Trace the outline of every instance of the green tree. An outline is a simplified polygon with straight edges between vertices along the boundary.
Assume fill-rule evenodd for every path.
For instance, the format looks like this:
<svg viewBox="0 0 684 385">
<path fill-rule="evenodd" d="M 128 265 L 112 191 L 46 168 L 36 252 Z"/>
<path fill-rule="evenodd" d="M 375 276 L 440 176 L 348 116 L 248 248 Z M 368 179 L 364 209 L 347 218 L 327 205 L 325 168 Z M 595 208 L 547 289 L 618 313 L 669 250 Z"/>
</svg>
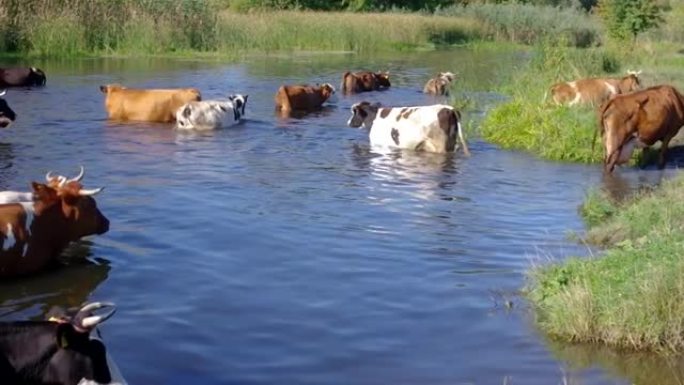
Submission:
<svg viewBox="0 0 684 385">
<path fill-rule="evenodd" d="M 654 0 L 600 0 L 598 7 L 599 14 L 603 20 L 609 35 L 614 38 L 623 39 L 632 38 L 636 40 L 638 34 L 656 26 L 662 21 L 661 10 Z"/>
</svg>

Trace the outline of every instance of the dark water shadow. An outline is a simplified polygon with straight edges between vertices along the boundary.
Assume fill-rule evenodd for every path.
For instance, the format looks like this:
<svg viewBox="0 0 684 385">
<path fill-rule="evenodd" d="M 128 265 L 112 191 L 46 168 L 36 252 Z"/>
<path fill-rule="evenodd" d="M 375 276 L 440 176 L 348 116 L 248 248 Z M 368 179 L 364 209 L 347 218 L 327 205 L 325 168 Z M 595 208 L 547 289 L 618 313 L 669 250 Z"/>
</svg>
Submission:
<svg viewBox="0 0 684 385">
<path fill-rule="evenodd" d="M 0 190 L 3 190 L 9 188 L 4 182 L 12 178 L 14 174 L 12 170 L 14 161 L 14 154 L 13 145 L 10 143 L 4 143 L 0 142 Z"/>
<path fill-rule="evenodd" d="M 621 172 L 603 173 L 601 181 L 601 188 L 608 196 L 611 200 L 617 203 L 622 203 L 632 198 L 637 195 L 651 191 L 661 183 L 667 176 L 665 171 L 653 171 L 651 172 L 639 172 L 626 174 Z"/>
<path fill-rule="evenodd" d="M 41 320 L 46 318 L 50 314 L 62 314 L 64 309 L 80 306 L 85 302 L 101 283 L 107 279 L 111 268 L 108 261 L 103 260 L 71 259 L 69 263 L 34 276 L 20 278 L 0 283 L 0 320 L 28 319 Z"/>
<path fill-rule="evenodd" d="M 604 347 L 589 345 L 565 344 L 557 342 L 549 342 L 549 347 L 556 358 L 565 362 L 571 371 L 586 370 L 598 367 L 613 376 L 627 379 L 633 385 L 684 385 L 684 356 L 664 356 L 646 353 L 622 352 Z"/>
</svg>

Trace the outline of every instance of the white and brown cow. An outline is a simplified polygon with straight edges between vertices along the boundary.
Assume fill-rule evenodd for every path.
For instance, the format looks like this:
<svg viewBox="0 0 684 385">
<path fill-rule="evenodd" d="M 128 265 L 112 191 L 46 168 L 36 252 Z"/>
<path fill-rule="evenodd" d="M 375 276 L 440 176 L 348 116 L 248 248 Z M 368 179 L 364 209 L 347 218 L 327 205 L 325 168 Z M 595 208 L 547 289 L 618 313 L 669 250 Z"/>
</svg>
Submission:
<svg viewBox="0 0 684 385">
<path fill-rule="evenodd" d="M 436 76 L 430 80 L 424 85 L 423 93 L 434 95 L 442 95 L 447 96 L 449 93 L 449 88 L 454 79 L 456 75 L 451 72 L 441 72 Z"/>
<path fill-rule="evenodd" d="M 392 148 L 397 148 L 440 153 L 455 151 L 457 138 L 461 141 L 464 153 L 469 156 L 468 147 L 463 135 L 460 119 L 460 113 L 448 105 L 439 105 L 407 107 L 383 107 L 379 104 L 373 104 L 364 101 L 353 105 L 351 109 L 352 117 L 347 121 L 348 126 L 356 128 L 363 127 L 370 129 L 369 137 L 371 145 Z"/>
<path fill-rule="evenodd" d="M 30 274 L 41 270 L 53 264 L 69 243 L 88 235 L 106 233 L 109 229 L 109 220 L 100 212 L 92 195 L 99 193 L 102 189 L 85 190 L 78 181 L 60 181 L 57 189 L 45 184 L 32 183 L 34 198 L 29 202 L 10 203 L 0 205 L 0 277 L 10 277 Z"/>
<path fill-rule="evenodd" d="M 616 165 L 628 162 L 635 147 L 641 148 L 653 145 L 656 141 L 661 141 L 661 146 L 658 165 L 662 169 L 665 165 L 669 142 L 679 131 L 684 124 L 684 96 L 672 86 L 666 85 L 652 87 L 630 94 L 616 96 L 602 105 L 598 113 L 599 121 L 599 128 L 604 144 L 604 170 L 609 173 L 613 171 Z"/>
<path fill-rule="evenodd" d="M 184 129 L 207 130 L 229 127 L 237 124 L 244 118 L 248 95 L 235 94 L 230 96 L 225 100 L 218 100 L 196 101 L 190 102 L 180 107 L 176 113 L 177 129 Z"/>
<path fill-rule="evenodd" d="M 555 83 L 550 90 L 553 101 L 559 105 L 566 104 L 570 106 L 584 104 L 599 105 L 614 95 L 623 94 L 635 91 L 641 88 L 641 83 L 639 77 L 642 71 L 628 71 L 628 75 L 621 78 L 592 78 L 575 80 L 575 81 Z"/>
</svg>

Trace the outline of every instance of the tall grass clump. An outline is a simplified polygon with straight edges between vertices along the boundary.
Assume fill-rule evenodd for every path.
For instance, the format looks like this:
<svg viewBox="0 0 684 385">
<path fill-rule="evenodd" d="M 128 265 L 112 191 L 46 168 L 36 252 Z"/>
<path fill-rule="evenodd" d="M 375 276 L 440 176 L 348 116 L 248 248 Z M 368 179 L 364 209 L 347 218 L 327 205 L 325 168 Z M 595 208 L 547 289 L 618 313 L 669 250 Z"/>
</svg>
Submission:
<svg viewBox="0 0 684 385">
<path fill-rule="evenodd" d="M 217 47 L 217 10 L 215 1 L 192 0 L 0 0 L 0 48 L 5 52 L 33 55 L 54 56 L 70 56 L 82 54 L 123 53 L 157 53 L 187 50 L 198 51 L 214 51 Z"/>
<path fill-rule="evenodd" d="M 573 49 L 552 42 L 544 41 L 535 47 L 532 58 L 528 67 L 518 71 L 512 71 L 510 80 L 499 90 L 510 97 L 509 101 L 495 107 L 488 113 L 481 125 L 481 131 L 484 138 L 497 144 L 504 148 L 524 150 L 546 159 L 589 163 L 602 161 L 601 145 L 595 135 L 597 124 L 596 112 L 593 107 L 561 107 L 553 105 L 548 94 L 550 88 L 555 82 L 600 75 L 617 71 L 619 63 L 616 57 L 603 49 Z M 597 144 L 593 145 L 595 139 Z"/>
<path fill-rule="evenodd" d="M 528 293 L 536 310 L 538 325 L 547 334 L 563 341 L 598 342 L 621 348 L 673 352 L 684 352 L 684 239 L 684 176 L 664 183 L 660 188 L 623 203 L 605 203 L 598 196 L 591 206 L 595 209 L 597 205 L 615 206 L 593 223 L 588 235 L 601 238 L 602 242 L 611 246 L 602 257 L 595 258 L 571 259 L 562 263 L 535 268 L 531 274 Z"/>
<path fill-rule="evenodd" d="M 253 51 L 267 52 L 301 50 L 337 50 L 365 52 L 409 49 L 462 42 L 481 37 L 478 23 L 467 19 L 442 17 L 412 13 L 360 13 L 336 12 L 292 11 L 263 11 L 244 14 L 225 12 L 221 14 L 220 29 L 221 41 L 219 50 L 228 52 Z"/>
<path fill-rule="evenodd" d="M 570 7 L 564 7 L 542 6 L 514 2 L 505 4 L 475 3 L 464 6 L 453 6 L 437 11 L 441 15 L 454 16 L 477 20 L 482 23 L 488 38 L 499 41 L 507 41 L 525 44 L 534 44 L 543 40 L 553 39 L 575 47 L 587 47 L 599 45 L 601 36 L 600 23 L 584 10 Z"/>
</svg>

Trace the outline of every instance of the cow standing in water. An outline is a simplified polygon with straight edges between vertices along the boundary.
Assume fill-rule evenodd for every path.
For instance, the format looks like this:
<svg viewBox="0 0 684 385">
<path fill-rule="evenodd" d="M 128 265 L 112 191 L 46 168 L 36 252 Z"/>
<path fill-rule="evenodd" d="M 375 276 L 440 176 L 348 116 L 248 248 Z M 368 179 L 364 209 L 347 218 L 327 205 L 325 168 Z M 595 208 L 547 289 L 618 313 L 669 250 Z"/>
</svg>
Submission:
<svg viewBox="0 0 684 385">
<path fill-rule="evenodd" d="M 44 72 L 38 68 L 32 67 L 27 68 L 0 68 L 0 88 L 11 87 L 19 87 L 42 86 L 46 85 L 46 76 Z"/>
<path fill-rule="evenodd" d="M 116 84 L 100 85 L 101 92 L 105 94 L 105 106 L 109 119 L 124 121 L 141 121 L 167 123 L 175 122 L 177 109 L 189 102 L 201 100 L 201 93 L 195 88 L 175 89 L 139 89 L 129 88 Z"/>
<path fill-rule="evenodd" d="M 248 95 L 237 94 L 229 96 L 227 100 L 213 100 L 189 102 L 178 109 L 176 113 L 177 129 L 183 129 L 208 130 L 229 127 L 240 123 L 244 117 Z"/>
<path fill-rule="evenodd" d="M 32 183 L 32 201 L 6 204 L 0 205 L 0 277 L 10 277 L 30 274 L 44 269 L 54 262 L 69 243 L 88 235 L 106 233 L 109 228 L 109 221 L 99 210 L 92 196 L 98 193 L 103 189 L 85 190 L 79 182 L 62 180 L 56 189 L 45 184 Z"/>
<path fill-rule="evenodd" d="M 367 102 L 355 103 L 351 108 L 352 115 L 346 124 L 351 127 L 356 128 L 365 127 L 370 129 L 369 137 L 371 145 L 392 148 L 397 148 L 439 153 L 452 152 L 456 149 L 456 139 L 460 139 L 465 154 L 469 155 L 468 147 L 463 135 L 460 119 L 460 114 L 449 105 L 439 105 L 408 107 L 397 107 L 391 108 Z"/>
<path fill-rule="evenodd" d="M 614 95 L 623 94 L 635 91 L 641 88 L 641 83 L 639 77 L 641 71 L 628 71 L 628 75 L 621 78 L 593 78 L 557 83 L 552 86 L 550 90 L 552 98 L 556 104 L 560 105 L 565 104 L 572 106 L 580 104 L 586 104 L 599 105 Z"/>
<path fill-rule="evenodd" d="M 449 88 L 451 84 L 455 78 L 455 74 L 448 72 L 441 72 L 436 76 L 428 81 L 424 86 L 423 93 L 440 96 L 448 96 L 449 92 Z"/>
<path fill-rule="evenodd" d="M 599 129 L 604 143 L 604 170 L 609 173 L 613 171 L 616 165 L 628 162 L 635 147 L 644 147 L 652 145 L 661 140 L 661 146 L 658 164 L 659 168 L 664 168 L 666 161 L 666 155 L 670 141 L 684 125 L 684 96 L 673 87 L 666 85 L 661 85 L 633 93 L 614 97 L 602 105 L 598 113 L 599 121 Z"/>
<path fill-rule="evenodd" d="M 353 73 L 348 71 L 343 74 L 341 88 L 342 93 L 355 93 L 375 91 L 388 88 L 391 86 L 389 78 L 389 72 L 373 72 L 367 71 L 355 72 Z"/>
<path fill-rule="evenodd" d="M 2 96 L 6 95 L 6 90 L 2 90 L 0 93 L 0 128 L 4 128 L 7 127 L 16 120 L 16 115 L 14 111 L 10 108 L 6 100 Z"/>
<path fill-rule="evenodd" d="M 322 85 L 311 86 L 307 85 L 283 85 L 278 89 L 274 98 L 276 110 L 286 115 L 294 111 L 313 111 L 321 108 L 323 104 L 331 99 L 335 93 L 335 89 L 329 82 Z"/>
<path fill-rule="evenodd" d="M 15 385 L 121 385 L 126 384 L 117 366 L 109 355 L 103 342 L 98 336 L 97 326 L 112 316 L 115 311 L 114 304 L 97 302 L 86 305 L 72 318 L 54 318 L 48 321 L 20 321 L 0 323 L 0 377 L 2 384 Z M 95 310 L 109 308 L 107 312 L 101 315 L 94 314 Z"/>
</svg>

